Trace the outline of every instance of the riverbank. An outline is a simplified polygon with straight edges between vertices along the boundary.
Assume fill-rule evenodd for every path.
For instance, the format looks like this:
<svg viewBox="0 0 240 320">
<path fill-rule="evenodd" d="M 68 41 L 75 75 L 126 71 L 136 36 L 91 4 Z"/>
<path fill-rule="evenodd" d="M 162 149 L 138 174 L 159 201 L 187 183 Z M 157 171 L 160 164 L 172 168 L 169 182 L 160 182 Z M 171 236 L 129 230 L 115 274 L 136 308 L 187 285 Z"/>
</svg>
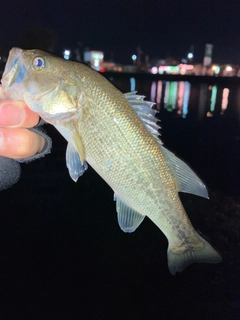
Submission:
<svg viewBox="0 0 240 320">
<path fill-rule="evenodd" d="M 117 79 L 127 80 L 131 78 L 135 78 L 137 80 L 143 80 L 156 81 L 160 80 L 164 81 L 188 81 L 192 83 L 198 83 L 219 84 L 232 85 L 237 84 L 235 85 L 240 85 L 240 77 L 235 77 L 237 76 L 231 77 L 209 76 L 192 75 L 168 74 L 164 74 L 138 73 L 134 73 L 112 72 L 103 72 L 102 75 L 108 79 L 112 78 Z"/>
</svg>

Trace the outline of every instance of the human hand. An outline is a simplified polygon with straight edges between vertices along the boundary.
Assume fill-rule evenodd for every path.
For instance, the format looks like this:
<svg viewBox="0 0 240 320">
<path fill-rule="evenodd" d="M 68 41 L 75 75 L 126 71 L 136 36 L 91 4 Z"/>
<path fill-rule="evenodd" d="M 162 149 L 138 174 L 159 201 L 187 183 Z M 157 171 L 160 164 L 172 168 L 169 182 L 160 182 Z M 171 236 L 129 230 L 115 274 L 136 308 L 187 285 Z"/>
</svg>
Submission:
<svg viewBox="0 0 240 320">
<path fill-rule="evenodd" d="M 45 139 L 41 136 L 36 133 L 26 129 L 33 127 L 38 124 L 39 120 L 39 116 L 36 112 L 31 111 L 23 101 L 7 100 L 0 100 L 0 156 L 16 159 L 25 158 L 31 157 L 39 152 L 43 149 L 45 143 Z M 0 84 L 0 98 L 2 95 L 2 88 Z"/>
</svg>

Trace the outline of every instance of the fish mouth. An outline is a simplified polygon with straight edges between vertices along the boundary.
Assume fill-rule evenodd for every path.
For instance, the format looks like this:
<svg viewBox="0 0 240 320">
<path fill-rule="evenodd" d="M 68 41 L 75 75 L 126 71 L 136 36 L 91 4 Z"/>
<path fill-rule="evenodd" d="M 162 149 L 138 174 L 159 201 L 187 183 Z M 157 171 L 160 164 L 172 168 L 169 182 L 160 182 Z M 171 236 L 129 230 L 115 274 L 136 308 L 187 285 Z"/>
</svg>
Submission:
<svg viewBox="0 0 240 320">
<path fill-rule="evenodd" d="M 19 48 L 14 48 L 10 50 L 9 55 L 5 68 L 1 81 L 4 88 L 5 87 L 6 88 L 11 86 L 16 78 L 18 74 L 18 62 L 23 50 Z"/>
</svg>

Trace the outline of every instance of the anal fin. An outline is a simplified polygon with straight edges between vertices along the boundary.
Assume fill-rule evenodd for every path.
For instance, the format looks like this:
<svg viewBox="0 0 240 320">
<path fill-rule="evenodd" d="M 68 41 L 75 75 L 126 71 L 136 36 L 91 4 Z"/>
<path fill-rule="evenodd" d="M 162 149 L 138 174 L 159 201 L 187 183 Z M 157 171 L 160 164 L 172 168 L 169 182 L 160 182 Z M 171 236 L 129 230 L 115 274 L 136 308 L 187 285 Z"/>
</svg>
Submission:
<svg viewBox="0 0 240 320">
<path fill-rule="evenodd" d="M 137 212 L 125 204 L 120 198 L 115 195 L 114 194 L 114 199 L 116 202 L 116 209 L 118 216 L 118 222 L 120 227 L 124 232 L 129 233 L 134 232 L 145 218 L 145 216 Z"/>
</svg>

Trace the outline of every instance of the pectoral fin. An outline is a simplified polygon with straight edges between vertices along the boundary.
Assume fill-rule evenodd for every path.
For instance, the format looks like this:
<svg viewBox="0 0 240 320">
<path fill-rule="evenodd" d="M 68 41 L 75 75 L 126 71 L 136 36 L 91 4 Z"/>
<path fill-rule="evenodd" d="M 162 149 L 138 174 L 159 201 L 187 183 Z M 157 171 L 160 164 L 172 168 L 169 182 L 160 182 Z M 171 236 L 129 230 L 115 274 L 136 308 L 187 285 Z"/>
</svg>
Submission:
<svg viewBox="0 0 240 320">
<path fill-rule="evenodd" d="M 128 206 L 119 198 L 115 195 L 114 194 L 114 199 L 116 202 L 116 209 L 118 216 L 118 222 L 121 229 L 125 232 L 130 233 L 135 231 L 141 223 L 144 220 L 145 216 L 138 213 Z"/>
<path fill-rule="evenodd" d="M 178 158 L 171 152 L 162 146 L 161 145 L 161 149 L 165 156 L 169 164 L 172 169 L 172 171 L 176 178 L 177 182 L 178 191 L 188 193 L 194 194 L 202 197 L 209 198 L 207 190 L 205 185 L 204 184 L 192 170 L 188 165 Z"/>
<path fill-rule="evenodd" d="M 66 164 L 69 171 L 70 177 L 76 182 L 81 175 L 86 171 L 88 167 L 86 162 L 84 161 L 82 165 L 79 155 L 77 151 L 73 146 L 68 143 L 66 153 Z"/>
<path fill-rule="evenodd" d="M 58 125 L 54 125 L 57 129 L 68 142 L 68 144 L 66 152 L 66 164 L 69 171 L 69 173 L 72 179 L 76 182 L 79 177 L 88 169 L 87 164 L 85 160 L 85 149 L 80 135 L 78 134 L 77 130 L 73 127 L 70 128 L 72 129 Z"/>
</svg>

